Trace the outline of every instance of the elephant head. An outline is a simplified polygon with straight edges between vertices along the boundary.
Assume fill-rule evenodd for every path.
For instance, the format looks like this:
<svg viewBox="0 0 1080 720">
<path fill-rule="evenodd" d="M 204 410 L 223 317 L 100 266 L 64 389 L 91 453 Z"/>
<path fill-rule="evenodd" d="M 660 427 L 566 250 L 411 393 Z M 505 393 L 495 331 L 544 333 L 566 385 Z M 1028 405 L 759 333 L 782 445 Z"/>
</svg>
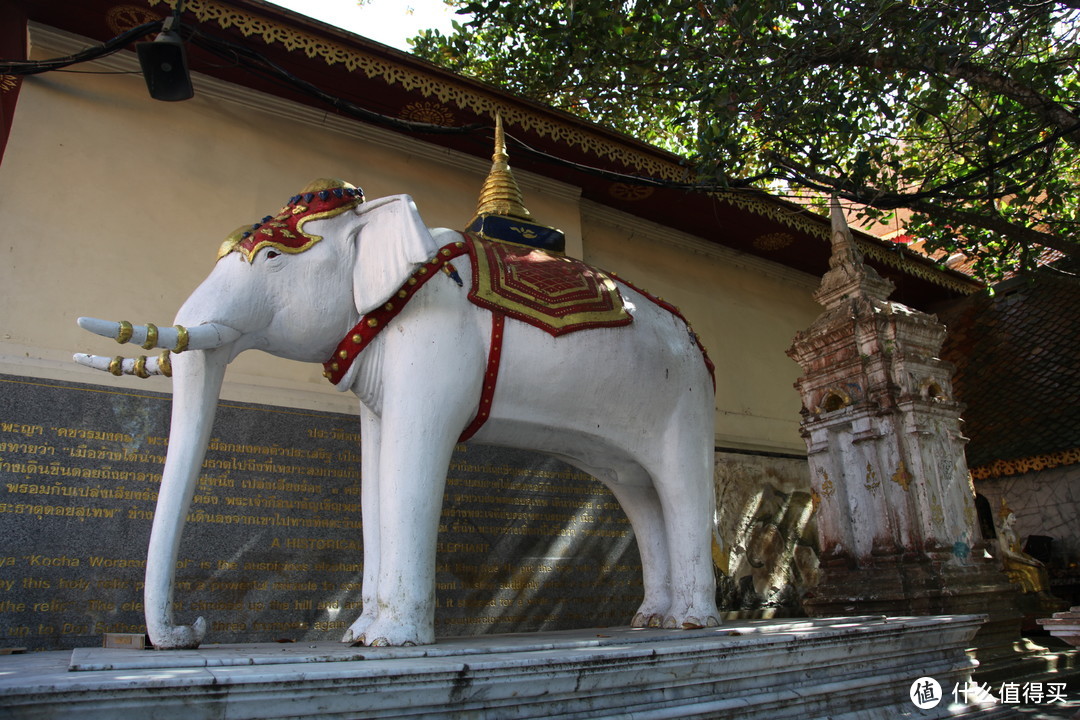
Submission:
<svg viewBox="0 0 1080 720">
<path fill-rule="evenodd" d="M 172 374 L 174 384 L 170 439 L 149 545 L 144 595 L 147 632 L 158 648 L 197 648 L 207 627 L 201 617 L 189 626 L 174 624 L 172 596 L 181 534 L 199 477 L 227 364 L 244 350 L 256 349 L 289 359 L 322 363 L 363 313 L 385 302 L 414 268 L 435 253 L 436 245 L 408 196 L 400 195 L 365 203 L 361 190 L 340 181 L 317 180 L 291 199 L 277 214 L 233 233 L 222 245 L 213 271 L 180 308 L 173 327 L 139 326 L 80 317 L 79 326 L 122 342 L 136 342 L 146 348 L 166 348 L 159 357 L 130 359 L 75 355 L 77 362 L 117 374 Z"/>
</svg>

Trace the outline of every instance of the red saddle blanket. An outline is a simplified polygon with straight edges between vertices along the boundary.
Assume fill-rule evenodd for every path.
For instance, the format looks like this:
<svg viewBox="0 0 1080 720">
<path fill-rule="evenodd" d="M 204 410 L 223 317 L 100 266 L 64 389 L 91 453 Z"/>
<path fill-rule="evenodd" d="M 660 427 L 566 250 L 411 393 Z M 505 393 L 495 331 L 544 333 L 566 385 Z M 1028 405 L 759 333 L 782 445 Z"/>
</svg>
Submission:
<svg viewBox="0 0 1080 720">
<path fill-rule="evenodd" d="M 591 328 L 620 326 L 630 324 L 633 318 L 626 310 L 619 289 L 611 276 L 578 260 L 519 245 L 487 241 L 466 233 L 467 246 L 473 268 L 473 282 L 469 298 L 476 305 L 500 312 L 544 330 L 554 336 Z"/>
</svg>

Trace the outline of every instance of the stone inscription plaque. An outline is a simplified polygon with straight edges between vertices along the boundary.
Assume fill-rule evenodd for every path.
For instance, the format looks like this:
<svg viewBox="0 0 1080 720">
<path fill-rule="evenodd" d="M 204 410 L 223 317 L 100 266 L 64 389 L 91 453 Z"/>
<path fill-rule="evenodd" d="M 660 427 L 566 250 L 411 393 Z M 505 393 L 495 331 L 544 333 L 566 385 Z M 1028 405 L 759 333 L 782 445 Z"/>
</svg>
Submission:
<svg viewBox="0 0 1080 720">
<path fill-rule="evenodd" d="M 144 632 L 142 589 L 148 539 L 167 443 L 171 398 L 163 394 L 0 375 L 0 648 L 59 649 L 100 644 L 104 632 Z M 186 624 L 203 615 L 210 625 L 207 643 L 336 640 L 361 612 L 362 546 L 359 421 L 352 416 L 222 401 L 181 546 L 175 597 L 175 619 Z M 629 524 L 611 494 L 591 477 L 546 456 L 503 448 L 459 445 L 449 472 L 438 542 L 436 631 L 439 636 L 627 625 L 642 597 L 640 560 Z"/>
</svg>

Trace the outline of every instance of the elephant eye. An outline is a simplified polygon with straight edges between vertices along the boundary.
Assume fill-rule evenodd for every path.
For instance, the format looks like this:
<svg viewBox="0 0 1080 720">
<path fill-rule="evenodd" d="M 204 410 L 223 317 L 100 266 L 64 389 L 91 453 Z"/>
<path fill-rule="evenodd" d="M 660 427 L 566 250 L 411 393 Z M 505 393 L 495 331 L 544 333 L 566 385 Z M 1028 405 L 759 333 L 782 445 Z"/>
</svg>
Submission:
<svg viewBox="0 0 1080 720">
<path fill-rule="evenodd" d="M 266 254 L 267 259 L 271 259 L 279 256 L 281 253 L 278 252 L 273 250 L 269 250 Z"/>
</svg>

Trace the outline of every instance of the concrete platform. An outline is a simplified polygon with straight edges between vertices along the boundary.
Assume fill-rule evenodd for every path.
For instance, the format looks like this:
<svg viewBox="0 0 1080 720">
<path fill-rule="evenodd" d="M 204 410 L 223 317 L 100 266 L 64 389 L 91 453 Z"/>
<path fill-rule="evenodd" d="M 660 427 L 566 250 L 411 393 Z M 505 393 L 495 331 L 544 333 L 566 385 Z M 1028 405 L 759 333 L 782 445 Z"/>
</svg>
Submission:
<svg viewBox="0 0 1080 720">
<path fill-rule="evenodd" d="M 0 657 L 0 718 L 154 719 L 387 718 L 480 718 L 487 720 L 534 718 L 769 718 L 931 718 L 997 714 L 974 706 L 951 706 L 953 684 L 968 680 L 975 663 L 964 653 L 983 616 L 903 618 L 877 617 L 736 622 L 717 628 L 687 631 L 622 628 L 442 639 L 437 645 L 418 648 L 352 648 L 330 643 L 212 645 L 189 652 L 91 648 Z M 908 694 L 915 679 L 932 677 L 941 685 L 944 701 L 934 709 L 918 710 Z"/>
</svg>

